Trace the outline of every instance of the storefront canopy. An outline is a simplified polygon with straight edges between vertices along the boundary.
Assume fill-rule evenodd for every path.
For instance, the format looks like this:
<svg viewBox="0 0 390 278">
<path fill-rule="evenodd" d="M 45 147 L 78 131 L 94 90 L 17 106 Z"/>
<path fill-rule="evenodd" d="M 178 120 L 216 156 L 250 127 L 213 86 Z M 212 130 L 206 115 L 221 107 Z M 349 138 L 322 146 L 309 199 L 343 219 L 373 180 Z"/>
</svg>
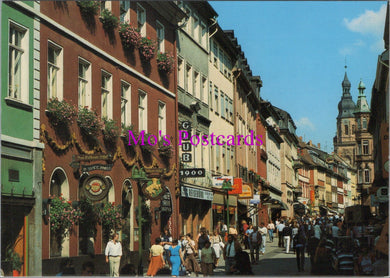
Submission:
<svg viewBox="0 0 390 278">
<path fill-rule="evenodd" d="M 275 198 L 271 198 L 271 199 L 263 203 L 266 204 L 270 204 L 270 208 L 273 208 L 285 210 L 289 210 L 288 206 L 283 202 L 282 201 Z"/>
</svg>

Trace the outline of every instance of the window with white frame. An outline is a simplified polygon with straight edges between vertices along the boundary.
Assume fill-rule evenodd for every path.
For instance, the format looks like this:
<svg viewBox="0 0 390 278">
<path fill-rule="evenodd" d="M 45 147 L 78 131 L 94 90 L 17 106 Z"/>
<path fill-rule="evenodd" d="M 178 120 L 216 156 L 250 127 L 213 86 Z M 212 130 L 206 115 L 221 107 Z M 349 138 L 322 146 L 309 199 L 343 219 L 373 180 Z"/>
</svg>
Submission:
<svg viewBox="0 0 390 278">
<path fill-rule="evenodd" d="M 367 140 L 363 140 L 363 153 L 364 155 L 368 155 L 369 153 L 369 141 Z"/>
<path fill-rule="evenodd" d="M 367 119 L 365 118 L 363 118 L 362 123 L 362 127 L 363 129 L 367 129 Z"/>
<path fill-rule="evenodd" d="M 161 135 L 163 136 L 166 135 L 166 107 L 165 103 L 161 102 L 159 102 L 158 105 L 158 130 L 161 131 Z"/>
<path fill-rule="evenodd" d="M 165 50 L 165 29 L 163 25 L 158 21 L 156 23 L 157 41 L 158 51 L 160 52 L 164 52 Z"/>
<path fill-rule="evenodd" d="M 63 63 L 62 48 L 59 46 L 49 41 L 48 44 L 48 63 L 47 92 L 48 100 L 52 98 L 57 98 L 62 101 L 63 95 Z"/>
<path fill-rule="evenodd" d="M 91 67 L 90 63 L 85 60 L 81 58 L 79 58 L 79 62 L 78 87 L 78 105 L 82 107 L 88 106 L 91 107 Z"/>
<path fill-rule="evenodd" d="M 200 94 L 200 98 L 204 103 L 205 101 L 205 97 L 207 93 L 206 94 L 207 84 L 207 80 L 206 78 L 202 76 L 201 89 Z"/>
<path fill-rule="evenodd" d="M 130 84 L 124 81 L 121 81 L 121 122 L 122 126 L 129 126 L 131 123 L 131 88 Z"/>
<path fill-rule="evenodd" d="M 370 170 L 368 169 L 364 169 L 364 183 L 370 183 Z"/>
<path fill-rule="evenodd" d="M 230 119 L 229 110 L 229 99 L 227 95 L 225 95 L 225 111 L 226 115 L 225 116 L 226 120 L 229 120 Z"/>
<path fill-rule="evenodd" d="M 202 21 L 201 24 L 201 39 L 200 41 L 201 45 L 207 49 L 207 27 Z"/>
<path fill-rule="evenodd" d="M 199 72 L 195 71 L 194 70 L 193 83 L 193 93 L 196 98 L 199 98 L 200 96 L 200 85 L 199 78 L 200 80 Z"/>
<path fill-rule="evenodd" d="M 225 58 L 224 59 L 224 54 L 222 49 L 220 47 L 219 49 L 219 69 L 222 74 L 223 72 L 223 62 Z"/>
<path fill-rule="evenodd" d="M 217 113 L 218 115 L 219 111 L 219 94 L 218 87 L 216 86 L 214 86 L 214 95 L 215 93 L 214 97 L 215 101 L 214 100 L 215 106 L 215 113 Z"/>
<path fill-rule="evenodd" d="M 112 75 L 107 72 L 102 70 L 101 73 L 101 117 L 104 118 L 112 119 L 113 110 L 112 107 Z"/>
<path fill-rule="evenodd" d="M 178 84 L 181 88 L 185 89 L 184 79 L 185 81 L 184 63 L 182 58 L 178 57 L 178 68 L 177 66 L 178 72 Z"/>
<path fill-rule="evenodd" d="M 137 2 L 137 26 L 140 31 L 140 33 L 144 38 L 146 35 L 146 12 L 144 8 L 139 4 Z"/>
<path fill-rule="evenodd" d="M 147 94 L 144 92 L 143 91 L 139 91 L 139 96 L 138 94 L 139 99 L 138 110 L 139 122 L 138 120 L 139 128 L 139 132 L 143 131 L 141 130 L 145 130 L 146 133 L 147 131 Z"/>
<path fill-rule="evenodd" d="M 221 117 L 224 118 L 225 118 L 225 96 L 223 92 L 221 90 L 221 98 L 220 96 L 221 104 Z"/>
<path fill-rule="evenodd" d="M 120 3 L 120 21 L 123 22 L 130 22 L 130 1 L 126 0 L 121 0 Z"/>
<path fill-rule="evenodd" d="M 28 87 L 29 84 L 28 79 L 29 78 L 28 67 L 29 44 L 28 39 L 28 29 L 25 28 L 13 22 L 9 22 L 9 63 L 8 67 L 9 71 L 8 86 L 8 96 L 11 98 L 28 103 L 29 88 Z"/>
<path fill-rule="evenodd" d="M 192 90 L 193 90 L 192 85 L 193 85 L 192 76 L 192 68 L 191 66 L 187 64 L 186 67 L 185 83 L 186 91 L 191 94 L 193 93 Z"/>
</svg>

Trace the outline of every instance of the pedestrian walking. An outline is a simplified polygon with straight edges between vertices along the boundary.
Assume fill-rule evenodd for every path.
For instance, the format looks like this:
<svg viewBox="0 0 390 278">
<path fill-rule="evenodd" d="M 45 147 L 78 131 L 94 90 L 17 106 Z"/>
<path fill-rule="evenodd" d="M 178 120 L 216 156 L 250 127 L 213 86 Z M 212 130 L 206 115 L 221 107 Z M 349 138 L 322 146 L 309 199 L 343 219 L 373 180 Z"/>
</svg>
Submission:
<svg viewBox="0 0 390 278">
<path fill-rule="evenodd" d="M 256 264 L 259 259 L 259 250 L 262 243 L 262 238 L 261 234 L 258 230 L 258 227 L 256 226 L 250 236 L 249 239 L 251 242 L 251 251 L 250 249 L 251 256 L 251 260 L 252 264 Z M 256 254 L 256 261 L 255 258 L 255 252 Z"/>
<path fill-rule="evenodd" d="M 254 230 L 253 231 L 253 226 L 251 223 L 246 231 L 247 240 L 248 240 L 249 249 L 251 249 L 251 243 L 249 239 L 250 235 Z"/>
<path fill-rule="evenodd" d="M 164 256 L 164 262 L 167 264 L 169 264 L 169 248 L 172 244 L 172 240 L 173 240 L 171 235 L 170 234 L 168 229 L 164 229 L 164 231 L 162 235 L 161 236 L 161 244 L 163 245 L 164 249 L 163 258 Z"/>
<path fill-rule="evenodd" d="M 180 264 L 184 265 L 184 262 L 182 253 L 181 246 L 178 245 L 178 241 L 179 240 L 175 239 L 172 241 L 172 245 L 169 248 L 170 255 L 171 273 L 172 276 L 175 277 L 179 276 Z"/>
<path fill-rule="evenodd" d="M 150 249 L 149 258 L 149 267 L 147 273 L 148 276 L 155 276 L 160 269 L 165 265 L 165 261 L 163 256 L 164 250 L 163 246 L 161 246 L 161 238 L 156 238 L 155 240 L 155 244 L 152 245 Z"/>
<path fill-rule="evenodd" d="M 272 221 L 270 221 L 267 226 L 269 237 L 270 242 L 273 242 L 273 236 L 274 238 L 273 234 L 275 229 L 275 226 Z"/>
<path fill-rule="evenodd" d="M 119 270 L 120 262 L 122 254 L 122 248 L 121 243 L 117 240 L 119 239 L 119 235 L 116 231 L 112 236 L 112 240 L 110 240 L 107 244 L 105 251 L 106 261 L 106 263 L 109 263 L 110 269 L 110 276 L 113 277 L 119 277 Z"/>
<path fill-rule="evenodd" d="M 305 229 L 303 225 L 300 225 L 298 229 L 298 232 L 295 238 L 294 242 L 295 242 L 294 246 L 296 254 L 297 265 L 298 269 L 299 272 L 304 271 L 305 251 L 306 240 L 306 236 Z"/>
<path fill-rule="evenodd" d="M 237 240 L 234 235 L 229 234 L 227 243 L 224 248 L 223 253 L 224 258 L 225 262 L 225 273 L 227 274 L 231 274 L 234 270 L 234 268 L 236 261 L 235 259 L 236 253 L 242 250 L 240 243 Z"/>
<path fill-rule="evenodd" d="M 187 242 L 185 248 L 185 257 L 186 255 L 185 263 L 185 267 L 188 273 L 189 271 L 190 275 L 193 271 L 194 272 L 197 274 L 200 272 L 200 268 L 198 263 L 195 257 L 196 254 L 197 256 L 197 252 L 195 248 L 195 243 L 193 239 L 192 241 L 192 236 L 191 234 L 187 234 L 186 236 L 186 240 Z"/>
<path fill-rule="evenodd" d="M 215 252 L 213 248 L 211 248 L 211 243 L 210 241 L 206 241 L 201 251 L 201 270 L 203 275 L 206 276 L 212 276 L 213 274 L 213 269 L 216 264 L 216 256 Z"/>
<path fill-rule="evenodd" d="M 293 226 L 292 224 L 292 229 L 291 244 L 291 249 L 295 251 L 294 239 L 295 237 L 298 233 L 298 229 L 299 227 L 297 221 L 294 221 Z"/>
<path fill-rule="evenodd" d="M 266 246 L 266 237 L 268 232 L 267 228 L 266 228 L 264 223 L 262 222 L 260 225 L 259 231 L 261 235 L 262 239 L 262 240 L 260 248 L 260 254 L 263 255 L 264 255 Z"/>
<path fill-rule="evenodd" d="M 215 252 L 216 256 L 216 267 L 218 264 L 218 262 L 223 249 L 224 245 L 222 238 L 219 234 L 217 230 L 215 230 L 213 236 L 210 237 L 210 239 L 211 245 Z"/>
<path fill-rule="evenodd" d="M 279 221 L 281 222 L 276 226 L 278 234 L 279 241 L 278 242 L 278 247 L 282 247 L 282 248 L 284 247 L 283 230 L 285 227 L 284 223 L 283 221 Z"/>
<path fill-rule="evenodd" d="M 201 250 L 202 250 L 204 246 L 206 241 L 209 241 L 209 237 L 207 233 L 207 229 L 204 227 L 203 226 L 200 230 L 200 235 L 199 233 L 197 239 L 198 249 L 197 247 L 199 254 L 199 259 L 201 256 Z"/>
<path fill-rule="evenodd" d="M 286 248 L 286 253 L 288 254 L 290 250 L 290 242 L 292 234 L 292 229 L 289 223 L 288 225 L 288 222 L 282 231 L 284 241 L 284 245 Z"/>
</svg>

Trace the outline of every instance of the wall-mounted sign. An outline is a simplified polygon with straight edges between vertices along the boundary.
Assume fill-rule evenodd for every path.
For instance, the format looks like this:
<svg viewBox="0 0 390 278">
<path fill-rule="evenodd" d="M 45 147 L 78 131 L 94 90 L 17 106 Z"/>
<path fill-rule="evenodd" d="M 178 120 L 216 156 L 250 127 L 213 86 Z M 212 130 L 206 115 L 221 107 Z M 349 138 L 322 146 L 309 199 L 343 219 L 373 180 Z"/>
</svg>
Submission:
<svg viewBox="0 0 390 278">
<path fill-rule="evenodd" d="M 228 191 L 228 194 L 232 195 L 233 194 L 241 194 L 242 192 L 242 178 L 234 178 L 233 181 L 234 179 L 233 187 L 232 185 L 233 189 L 233 190 Z"/>
<path fill-rule="evenodd" d="M 182 161 L 185 162 L 192 162 L 192 154 L 190 153 L 182 153 Z"/>
<path fill-rule="evenodd" d="M 192 144 L 189 142 L 186 142 L 182 143 L 182 151 L 185 152 L 191 152 L 192 150 Z"/>
<path fill-rule="evenodd" d="M 112 159 L 112 155 L 110 154 L 93 154 L 91 155 L 75 155 L 71 158 L 73 158 L 73 161 L 87 161 L 104 160 L 110 160 Z"/>
<path fill-rule="evenodd" d="M 198 199 L 212 201 L 213 199 L 213 192 L 195 188 L 185 186 L 181 186 L 181 196 L 184 197 Z"/>
<path fill-rule="evenodd" d="M 96 170 L 109 171 L 111 171 L 113 166 L 113 164 L 95 164 L 91 165 L 81 165 L 81 171 L 84 172 L 88 172 Z"/>
<path fill-rule="evenodd" d="M 242 189 L 242 193 L 238 195 L 238 198 L 241 199 L 252 199 L 253 197 L 253 189 L 251 184 L 243 184 Z"/>
<path fill-rule="evenodd" d="M 161 204 L 160 209 L 161 207 L 161 212 L 172 213 L 172 206 L 171 195 L 169 191 L 166 191 L 162 197 L 161 200 Z"/>
<path fill-rule="evenodd" d="M 254 194 L 253 197 L 253 199 L 250 199 L 249 203 L 252 204 L 260 204 L 260 195 L 258 194 Z"/>
<path fill-rule="evenodd" d="M 166 192 L 166 188 L 165 185 L 161 184 L 160 180 L 157 178 L 151 178 L 151 180 L 147 182 L 142 186 L 142 190 L 148 199 L 155 200 L 161 199 L 165 192 Z"/>
<path fill-rule="evenodd" d="M 108 183 L 106 179 L 101 175 L 94 174 L 87 177 L 84 182 L 82 187 L 84 191 L 86 196 L 91 200 L 96 201 L 104 199 L 107 196 L 109 189 Z"/>
<path fill-rule="evenodd" d="M 180 129 L 185 130 L 190 130 L 191 128 L 191 122 L 189 121 L 183 121 L 180 125 Z"/>
<path fill-rule="evenodd" d="M 213 177 L 212 182 L 213 180 L 213 187 L 216 188 L 222 189 L 223 182 L 226 180 L 231 182 L 230 183 L 232 186 L 234 183 L 234 181 L 233 176 L 220 176 L 218 177 Z"/>
<path fill-rule="evenodd" d="M 186 169 L 181 169 L 179 172 L 179 176 L 183 178 L 188 178 L 201 177 L 205 177 L 205 168 L 184 168 Z"/>
</svg>

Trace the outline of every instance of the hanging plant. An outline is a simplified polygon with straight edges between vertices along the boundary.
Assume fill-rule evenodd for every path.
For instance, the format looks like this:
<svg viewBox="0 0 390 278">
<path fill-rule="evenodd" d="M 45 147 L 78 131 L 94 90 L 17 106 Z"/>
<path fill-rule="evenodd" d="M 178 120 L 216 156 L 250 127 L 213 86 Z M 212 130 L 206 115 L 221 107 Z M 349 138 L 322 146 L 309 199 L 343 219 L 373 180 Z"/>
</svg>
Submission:
<svg viewBox="0 0 390 278">
<path fill-rule="evenodd" d="M 81 13 L 83 13 L 85 15 L 97 15 L 101 5 L 99 2 L 100 1 L 76 1 L 78 6 L 79 6 Z"/>
<path fill-rule="evenodd" d="M 172 147 L 169 143 L 167 146 L 167 142 L 161 139 L 158 143 L 159 148 L 158 149 L 160 156 L 166 157 L 168 158 L 172 157 L 173 148 Z M 166 145 L 163 144 L 165 143 Z"/>
<path fill-rule="evenodd" d="M 59 243 L 62 243 L 63 239 L 70 233 L 74 226 L 78 224 L 82 216 L 80 209 L 76 209 L 71 206 L 71 201 L 67 201 L 63 198 L 62 195 L 58 197 L 54 196 L 49 196 L 50 200 L 50 211 L 49 215 L 50 227 L 51 231 L 55 234 Z"/>
<path fill-rule="evenodd" d="M 97 212 L 96 208 L 88 198 L 82 198 L 79 203 L 79 207 L 82 214 L 82 216 L 79 222 L 80 231 L 80 235 L 83 236 L 90 236 L 95 237 L 97 232 L 96 227 L 96 226 L 99 222 L 99 216 Z"/>
<path fill-rule="evenodd" d="M 156 50 L 156 42 L 149 37 L 143 37 L 141 40 L 139 48 L 140 53 L 143 60 L 148 61 L 152 58 L 154 57 Z"/>
<path fill-rule="evenodd" d="M 157 54 L 157 62 L 158 70 L 159 70 L 168 74 L 171 73 L 174 68 L 174 56 L 170 54 L 161 52 Z"/>
<path fill-rule="evenodd" d="M 121 40 L 123 47 L 127 49 L 138 48 L 140 45 L 142 37 L 141 36 L 138 29 L 132 26 L 128 23 L 121 23 L 119 28 L 119 32 Z"/>
<path fill-rule="evenodd" d="M 74 118 L 77 114 L 75 107 L 64 100 L 58 100 L 58 98 L 52 98 L 48 101 L 47 106 L 47 111 L 50 121 L 53 125 L 54 126 L 63 125 L 67 125 L 73 123 Z"/>
<path fill-rule="evenodd" d="M 144 133 L 143 146 L 141 142 L 139 142 L 139 144 L 141 148 L 141 150 L 148 153 L 152 153 L 154 149 L 154 146 L 150 144 L 149 145 L 148 139 L 151 134 L 149 133 Z M 142 141 L 142 137 L 141 136 L 140 141 Z"/>
<path fill-rule="evenodd" d="M 119 20 L 111 11 L 107 9 L 103 9 L 101 12 L 100 19 L 103 25 L 103 28 L 106 30 L 112 30 L 118 27 Z"/>
<path fill-rule="evenodd" d="M 103 119 L 103 134 L 104 140 L 112 142 L 115 142 L 119 136 L 120 135 L 120 131 L 117 125 L 115 120 L 111 119 L 107 119 L 105 116 Z"/>
<path fill-rule="evenodd" d="M 96 112 L 90 110 L 86 107 L 82 107 L 84 108 L 79 109 L 77 122 L 82 131 L 83 132 L 87 135 L 92 135 L 97 136 L 98 132 L 102 129 L 102 124 Z"/>
<path fill-rule="evenodd" d="M 121 214 L 122 210 L 120 205 L 116 206 L 114 202 L 110 203 L 111 202 L 108 202 L 104 204 L 100 204 L 102 205 L 98 210 L 99 219 L 99 223 L 102 225 L 104 241 L 108 243 L 109 237 L 111 232 L 122 228 L 122 224 L 123 218 L 122 220 Z"/>
</svg>

